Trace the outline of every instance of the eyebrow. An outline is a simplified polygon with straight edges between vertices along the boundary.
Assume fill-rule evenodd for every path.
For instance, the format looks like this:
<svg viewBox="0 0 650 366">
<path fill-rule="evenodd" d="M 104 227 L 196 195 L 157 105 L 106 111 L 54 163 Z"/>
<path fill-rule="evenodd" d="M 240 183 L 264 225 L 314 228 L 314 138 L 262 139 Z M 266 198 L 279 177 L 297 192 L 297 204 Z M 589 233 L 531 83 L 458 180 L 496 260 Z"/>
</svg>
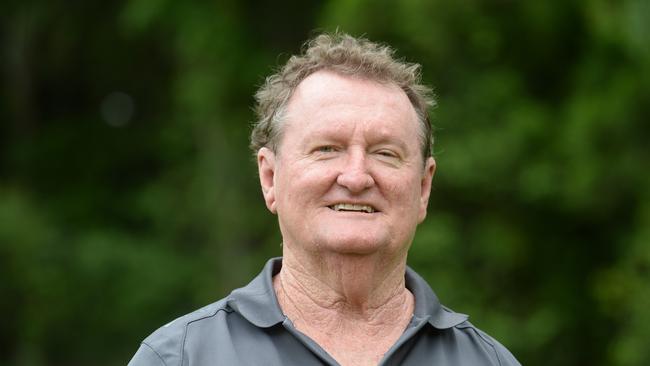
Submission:
<svg viewBox="0 0 650 366">
<path fill-rule="evenodd" d="M 396 146 L 406 152 L 409 147 L 407 143 L 401 139 L 394 136 L 390 134 L 379 134 L 379 136 L 372 136 L 370 140 L 371 146 L 383 145 L 383 144 Z"/>
</svg>

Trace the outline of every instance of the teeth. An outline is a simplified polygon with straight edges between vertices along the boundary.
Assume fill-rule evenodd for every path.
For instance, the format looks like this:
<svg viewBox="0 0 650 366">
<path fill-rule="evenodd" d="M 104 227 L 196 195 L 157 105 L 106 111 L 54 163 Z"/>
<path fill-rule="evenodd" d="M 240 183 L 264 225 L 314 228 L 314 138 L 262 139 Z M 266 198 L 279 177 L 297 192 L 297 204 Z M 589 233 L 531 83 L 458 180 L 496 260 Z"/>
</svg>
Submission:
<svg viewBox="0 0 650 366">
<path fill-rule="evenodd" d="M 361 205 L 345 203 L 339 203 L 341 204 L 336 204 L 330 207 L 332 208 L 336 211 L 358 211 L 362 212 L 371 213 L 375 212 L 375 209 L 373 207 L 366 205 Z"/>
</svg>

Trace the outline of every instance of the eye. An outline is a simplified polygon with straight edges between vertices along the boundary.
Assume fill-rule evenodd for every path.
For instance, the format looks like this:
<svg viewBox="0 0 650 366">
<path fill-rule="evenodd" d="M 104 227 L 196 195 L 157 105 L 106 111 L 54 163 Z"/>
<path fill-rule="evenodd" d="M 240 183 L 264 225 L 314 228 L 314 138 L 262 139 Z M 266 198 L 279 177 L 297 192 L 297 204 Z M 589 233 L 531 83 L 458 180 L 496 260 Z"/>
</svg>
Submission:
<svg viewBox="0 0 650 366">
<path fill-rule="evenodd" d="M 315 149 L 315 151 L 323 153 L 335 152 L 336 150 L 336 148 L 334 146 L 330 145 L 323 145 L 325 146 L 320 146 Z"/>
<path fill-rule="evenodd" d="M 398 154 L 391 150 L 383 149 L 381 150 L 379 150 L 375 153 L 383 157 L 393 158 L 397 158 L 398 156 Z"/>
</svg>

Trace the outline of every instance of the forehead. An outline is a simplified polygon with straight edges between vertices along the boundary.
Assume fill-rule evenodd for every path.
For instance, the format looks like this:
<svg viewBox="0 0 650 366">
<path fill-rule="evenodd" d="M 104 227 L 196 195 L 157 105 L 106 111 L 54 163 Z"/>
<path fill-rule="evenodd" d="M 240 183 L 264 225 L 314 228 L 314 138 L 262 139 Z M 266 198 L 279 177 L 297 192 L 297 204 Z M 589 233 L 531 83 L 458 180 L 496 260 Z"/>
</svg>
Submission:
<svg viewBox="0 0 650 366">
<path fill-rule="evenodd" d="M 321 106 L 333 103 L 339 104 L 346 100 L 360 104 L 373 104 L 380 103 L 403 112 L 414 111 L 408 98 L 402 89 L 392 83 L 382 83 L 361 77 L 341 75 L 331 71 L 322 70 L 308 76 L 298 85 L 288 104 L 294 106 L 299 105 L 304 106 L 318 102 Z"/>
<path fill-rule="evenodd" d="M 406 94 L 401 88 L 394 84 L 378 82 L 358 77 L 346 76 L 328 71 L 319 71 L 305 78 L 296 89 L 288 104 L 286 114 L 288 124 L 303 130 L 310 127 L 319 128 L 336 126 L 343 127 L 351 122 L 357 124 L 372 123 L 374 129 L 389 126 L 404 128 L 408 130 L 418 129 L 417 114 Z M 292 126 L 284 126 L 293 131 Z"/>
</svg>

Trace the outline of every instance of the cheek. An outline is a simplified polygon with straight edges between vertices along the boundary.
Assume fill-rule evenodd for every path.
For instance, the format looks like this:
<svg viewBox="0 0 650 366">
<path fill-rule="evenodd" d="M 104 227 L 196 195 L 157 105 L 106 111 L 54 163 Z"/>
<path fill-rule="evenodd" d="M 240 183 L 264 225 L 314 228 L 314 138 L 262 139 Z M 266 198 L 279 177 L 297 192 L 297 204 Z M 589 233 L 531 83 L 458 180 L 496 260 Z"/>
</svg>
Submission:
<svg viewBox="0 0 650 366">
<path fill-rule="evenodd" d="M 397 213 L 401 218 L 414 217 L 418 217 L 420 214 L 421 201 L 420 196 L 421 190 L 419 181 L 406 177 L 402 177 L 402 179 L 394 179 L 384 187 L 384 193 L 386 198 L 392 206 L 396 208 Z"/>
<path fill-rule="evenodd" d="M 317 200 L 320 196 L 326 192 L 336 178 L 335 170 L 330 167 L 310 165 L 294 164 L 290 170 L 284 172 L 278 176 L 276 193 L 279 199 L 289 205 Z"/>
<path fill-rule="evenodd" d="M 407 204 L 413 201 L 418 201 L 419 199 L 421 189 L 419 180 L 413 178 L 409 176 L 397 175 L 393 175 L 387 180 L 383 190 L 389 195 L 402 203 Z"/>
</svg>

